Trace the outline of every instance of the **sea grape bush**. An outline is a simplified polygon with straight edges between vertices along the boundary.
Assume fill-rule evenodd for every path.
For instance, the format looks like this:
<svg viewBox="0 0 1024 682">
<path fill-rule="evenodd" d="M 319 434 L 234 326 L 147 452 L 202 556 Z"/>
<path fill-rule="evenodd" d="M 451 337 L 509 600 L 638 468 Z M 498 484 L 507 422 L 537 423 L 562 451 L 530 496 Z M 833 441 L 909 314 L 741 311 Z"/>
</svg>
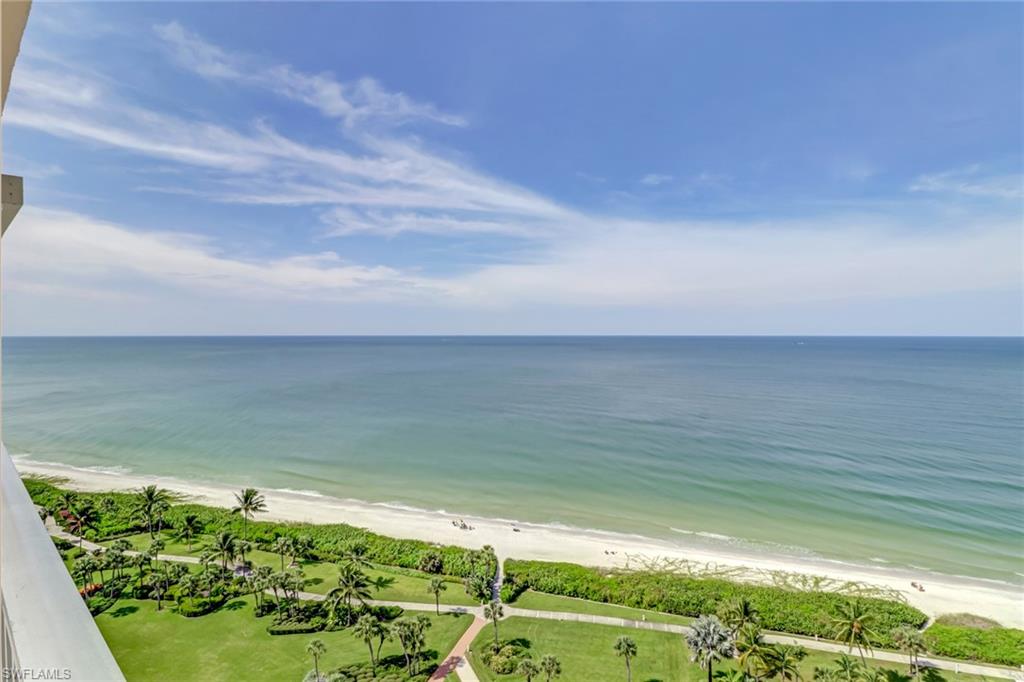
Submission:
<svg viewBox="0 0 1024 682">
<path fill-rule="evenodd" d="M 769 630 L 829 638 L 834 634 L 833 618 L 837 606 L 849 600 L 847 596 L 830 592 L 802 591 L 709 578 L 696 578 L 667 572 L 649 571 L 620 571 L 608 572 L 572 564 L 510 559 L 506 561 L 503 597 L 510 600 L 526 589 L 552 594 L 688 616 L 716 613 L 721 605 L 737 598 L 747 598 L 760 613 L 762 627 Z M 874 615 L 872 627 L 879 635 L 878 646 L 892 646 L 890 632 L 899 625 L 923 626 L 927 619 L 925 614 L 913 607 L 894 600 L 863 598 Z"/>
<path fill-rule="evenodd" d="M 415 570 L 426 564 L 435 572 L 458 577 L 477 575 L 490 579 L 496 572 L 497 563 L 493 551 L 468 550 L 460 547 L 432 544 L 424 541 L 392 538 L 346 524 L 285 523 L 249 520 L 246 531 L 248 540 L 261 549 L 269 549 L 272 542 L 280 536 L 309 538 L 310 546 L 307 558 L 325 561 L 337 561 L 354 547 L 358 547 L 367 559 L 375 563 Z M 137 512 L 136 497 L 130 493 L 78 493 L 79 500 L 87 502 L 95 509 L 98 519 L 95 528 L 86 530 L 85 537 L 91 540 L 105 540 L 146 531 L 146 525 Z M 172 504 L 161 516 L 162 528 L 174 529 L 187 514 L 196 515 L 206 534 L 229 531 L 242 536 L 242 519 L 226 509 L 189 503 Z M 61 489 L 46 480 L 27 478 L 23 481 L 34 502 L 54 512 L 58 511 Z"/>
<path fill-rule="evenodd" d="M 946 657 L 981 661 L 1005 665 L 1018 666 L 1024 665 L 1024 630 L 1000 627 L 977 628 L 939 623 L 935 623 L 924 632 L 927 649 L 937 655 Z"/>
</svg>

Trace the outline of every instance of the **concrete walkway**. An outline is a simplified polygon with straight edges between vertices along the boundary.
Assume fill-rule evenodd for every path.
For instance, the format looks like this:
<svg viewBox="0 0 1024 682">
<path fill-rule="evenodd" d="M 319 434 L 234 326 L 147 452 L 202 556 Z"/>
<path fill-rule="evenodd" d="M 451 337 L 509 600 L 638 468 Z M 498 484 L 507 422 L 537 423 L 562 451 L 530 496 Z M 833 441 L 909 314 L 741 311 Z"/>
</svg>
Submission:
<svg viewBox="0 0 1024 682">
<path fill-rule="evenodd" d="M 503 605 L 504 617 L 518 617 L 586 623 L 664 632 L 685 635 L 689 630 L 687 626 L 576 613 L 533 610 Z M 921 656 L 918 661 L 922 666 L 954 672 L 1024 682 L 1024 670 L 966 662 L 962 662 Z M 849 653 L 848 648 L 841 643 L 788 635 L 764 634 L 765 642 L 798 645 L 810 649 L 838 653 Z M 441 613 L 466 613 L 474 615 L 474 622 L 463 639 L 475 628 L 474 637 L 486 623 L 483 619 L 483 606 L 455 606 L 441 604 Z M 431 612 L 435 610 L 434 603 L 405 602 L 381 600 L 367 600 L 371 605 L 399 606 L 405 610 Z M 874 660 L 909 666 L 910 658 L 900 653 L 884 651 L 873 651 L 867 657 Z M 457 646 L 448 657 L 458 656 L 461 663 L 454 668 L 462 681 L 474 681 L 478 679 L 464 658 L 465 648 L 459 654 Z M 47 517 L 46 526 L 51 535 L 78 544 L 79 538 L 59 528 L 51 517 Z M 198 558 L 178 555 L 161 555 L 160 560 L 190 563 L 198 563 Z M 326 595 L 299 591 L 299 598 L 307 600 L 324 600 Z M 82 547 L 91 551 L 107 548 L 89 541 L 83 541 Z M 139 554 L 133 551 L 125 554 Z"/>
<path fill-rule="evenodd" d="M 466 657 L 468 651 L 473 641 L 486 625 L 487 621 L 480 617 L 474 617 L 473 622 L 456 644 L 443 662 L 430 678 L 430 682 L 443 682 L 453 670 L 462 682 L 479 682 L 479 679 Z"/>
</svg>

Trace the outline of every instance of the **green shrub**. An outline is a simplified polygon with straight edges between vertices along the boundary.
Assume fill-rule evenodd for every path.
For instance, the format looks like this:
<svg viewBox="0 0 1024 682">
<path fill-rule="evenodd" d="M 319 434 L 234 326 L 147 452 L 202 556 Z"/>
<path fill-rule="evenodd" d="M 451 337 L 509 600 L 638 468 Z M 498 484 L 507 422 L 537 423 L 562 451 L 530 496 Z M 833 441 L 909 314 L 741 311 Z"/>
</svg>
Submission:
<svg viewBox="0 0 1024 682">
<path fill-rule="evenodd" d="M 1013 666 L 1024 665 L 1024 630 L 1000 627 L 992 627 L 976 628 L 937 622 L 925 631 L 924 638 L 929 651 L 940 656 Z"/>
<path fill-rule="evenodd" d="M 224 603 L 224 599 L 215 597 L 209 598 L 198 597 L 192 600 L 185 598 L 177 605 L 177 612 L 186 617 L 199 617 L 211 613 L 219 608 Z"/>
<path fill-rule="evenodd" d="M 492 645 L 486 646 L 480 655 L 481 661 L 492 671 L 500 675 L 506 675 L 514 672 L 522 659 L 530 656 L 527 650 L 523 645 L 516 643 L 503 642 L 496 648 Z"/>
<path fill-rule="evenodd" d="M 316 618 L 306 622 L 290 622 L 273 624 L 267 627 L 267 632 L 272 635 L 305 634 L 322 631 L 326 624 L 322 618 Z"/>
<path fill-rule="evenodd" d="M 768 630 L 828 638 L 834 634 L 833 617 L 839 605 L 849 601 L 849 597 L 837 593 L 793 590 L 778 587 L 734 582 L 712 578 L 697 578 L 666 572 L 615 571 L 608 573 L 574 564 L 533 561 L 509 560 L 505 562 L 504 593 L 513 596 L 528 588 L 541 592 L 687 616 L 717 613 L 721 605 L 735 598 L 747 598 L 760 612 L 762 627 Z M 873 627 L 880 636 L 877 645 L 891 646 L 891 630 L 900 625 L 922 626 L 927 620 L 925 614 L 915 608 L 897 601 L 873 598 L 861 598 L 875 616 Z"/>
<path fill-rule="evenodd" d="M 95 616 L 105 611 L 113 606 L 117 601 L 117 597 L 110 596 L 103 594 L 98 594 L 91 597 L 86 600 L 87 607 L 92 615 Z"/>
<path fill-rule="evenodd" d="M 475 574 L 490 577 L 496 573 L 497 563 L 493 552 L 482 552 L 449 545 L 437 545 L 422 541 L 391 538 L 345 524 L 286 523 L 263 521 L 248 521 L 247 538 L 261 549 L 267 549 L 278 536 L 310 538 L 312 546 L 307 558 L 332 562 L 340 560 L 347 550 L 359 545 L 368 561 L 417 571 L 421 565 L 440 566 L 448 576 L 466 577 Z M 80 493 L 79 498 L 95 507 L 98 518 L 96 529 L 86 530 L 85 537 L 91 540 L 106 540 L 147 530 L 137 511 L 136 496 L 131 493 L 105 493 Z M 242 535 L 242 518 L 228 509 L 195 504 L 172 504 L 163 516 L 162 528 L 172 529 L 178 526 L 185 515 L 195 514 L 207 534 L 226 530 Z M 34 502 L 55 512 L 62 490 L 48 481 L 27 476 L 23 481 Z"/>
</svg>

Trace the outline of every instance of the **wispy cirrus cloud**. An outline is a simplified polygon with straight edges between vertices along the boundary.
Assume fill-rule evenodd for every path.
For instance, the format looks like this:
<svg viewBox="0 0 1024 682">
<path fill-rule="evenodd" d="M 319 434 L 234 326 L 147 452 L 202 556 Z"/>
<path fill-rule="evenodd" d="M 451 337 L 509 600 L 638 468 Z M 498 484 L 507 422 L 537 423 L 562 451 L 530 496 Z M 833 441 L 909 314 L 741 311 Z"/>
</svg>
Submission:
<svg viewBox="0 0 1024 682">
<path fill-rule="evenodd" d="M 389 91 L 371 77 L 362 77 L 350 82 L 340 82 L 330 73 L 308 74 L 285 64 L 263 64 L 253 56 L 229 52 L 207 41 L 174 21 L 154 27 L 156 34 L 168 47 L 178 64 L 206 78 L 231 81 L 248 86 L 263 88 L 314 107 L 326 116 L 339 119 L 349 126 L 367 123 L 377 125 L 399 125 L 412 121 L 420 120 L 455 126 L 464 126 L 468 122 L 461 116 L 443 112 L 430 103 L 417 102 L 403 93 Z"/>
<path fill-rule="evenodd" d="M 304 208 L 328 237 L 423 235 L 433 237 L 502 236 L 529 243 L 530 248 L 491 254 L 457 273 L 425 275 L 415 266 L 391 267 L 345 259 L 343 251 L 289 246 L 289 256 L 253 259 L 222 250 L 210 235 L 200 236 L 201 220 L 176 234 L 158 233 L 145 224 L 116 223 L 80 213 L 26 208 L 17 230 L 7 237 L 12 285 L 37 295 L 77 292 L 94 300 L 114 300 L 128 278 L 170 290 L 278 302 L 378 301 L 475 310 L 542 305 L 594 307 L 655 306 L 664 309 L 751 306 L 834 299 L 879 299 L 935 293 L 1020 287 L 1020 230 L 1004 211 L 978 215 L 950 230 L 941 216 L 923 214 L 909 219 L 881 210 L 852 215 L 825 207 L 813 218 L 739 221 L 643 220 L 572 208 L 545 194 L 475 169 L 468 161 L 403 135 L 400 126 L 417 120 L 459 126 L 465 121 L 364 78 L 342 83 L 328 74 L 308 74 L 285 64 L 272 64 L 216 46 L 173 22 L 156 28 L 176 63 L 202 79 L 265 91 L 307 105 L 327 118 L 332 133 L 318 145 L 261 116 L 243 125 L 170 108 L 157 110 L 74 63 L 31 59 L 17 72 L 5 122 L 96 148 L 123 151 L 173 169 L 197 170 L 203 181 L 188 183 L 185 172 L 146 176 L 145 189 L 231 204 Z M 1019 189 L 978 171 L 921 176 L 913 191 L 1000 198 L 1019 197 Z M 727 176 L 708 172 L 690 176 L 651 174 L 641 179 L 646 197 L 662 194 L 683 197 L 730 183 Z"/>
<path fill-rule="evenodd" d="M 995 199 L 1024 199 L 1024 174 L 987 174 L 981 165 L 973 165 L 966 168 L 919 176 L 909 187 L 910 191 Z"/>
</svg>

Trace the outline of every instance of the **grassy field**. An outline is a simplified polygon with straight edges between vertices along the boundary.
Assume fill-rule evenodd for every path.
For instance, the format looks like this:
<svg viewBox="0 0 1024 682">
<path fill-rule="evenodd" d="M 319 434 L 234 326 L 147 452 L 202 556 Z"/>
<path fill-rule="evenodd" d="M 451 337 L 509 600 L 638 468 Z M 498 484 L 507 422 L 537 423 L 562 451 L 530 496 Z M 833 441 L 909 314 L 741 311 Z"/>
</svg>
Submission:
<svg viewBox="0 0 1024 682">
<path fill-rule="evenodd" d="M 529 590 L 520 595 L 510 606 L 527 609 L 577 613 L 618 618 L 685 625 L 691 622 L 692 618 L 641 609 L 637 609 L 591 601 L 542 593 Z"/>
<path fill-rule="evenodd" d="M 529 643 L 529 648 L 535 661 L 545 654 L 554 654 L 560 659 L 562 666 L 562 680 L 586 680 L 590 682 L 621 682 L 625 677 L 625 663 L 612 651 L 616 638 L 621 635 L 631 636 L 638 643 L 638 655 L 633 664 L 633 681 L 638 682 L 707 682 L 707 672 L 690 662 L 688 650 L 681 635 L 601 625 L 512 617 L 499 624 L 499 635 L 502 640 L 522 639 Z M 836 654 L 808 650 L 808 655 L 800 664 L 802 679 L 812 680 L 815 666 L 829 666 L 838 658 Z M 480 679 L 486 682 L 519 682 L 525 678 L 515 675 L 496 675 L 485 667 L 474 652 L 469 658 Z M 931 676 L 931 682 L 941 682 L 943 678 L 948 682 L 986 682 L 987 678 L 971 675 L 957 675 L 943 672 L 943 676 Z M 474 640 L 473 652 L 481 651 L 493 642 L 493 630 L 489 626 Z M 895 669 L 906 675 L 908 667 L 882 663 L 879 667 Z M 736 665 L 731 662 L 716 666 L 716 671 L 733 669 Z"/>
<path fill-rule="evenodd" d="M 374 599 L 428 603 L 434 603 L 434 596 L 426 590 L 433 575 L 405 570 L 394 570 L 385 566 L 375 566 L 364 570 L 370 578 L 385 577 L 396 580 L 390 588 L 372 593 Z M 338 565 L 329 563 L 302 561 L 300 566 L 307 581 L 306 591 L 323 594 L 337 585 Z M 448 584 L 448 588 L 442 595 L 442 602 L 454 605 L 476 605 L 474 601 L 467 596 L 461 582 L 453 578 Z M 198 557 L 202 550 L 203 541 L 195 542 L 191 550 L 184 544 L 165 537 L 165 548 L 161 554 Z M 281 559 L 279 555 L 261 550 L 254 550 L 246 556 L 255 564 L 271 566 L 275 570 L 281 570 Z M 150 540 L 149 534 L 143 533 L 125 538 L 131 542 L 133 547 L 141 551 L 149 548 Z"/>
<path fill-rule="evenodd" d="M 313 666 L 305 651 L 306 644 L 315 637 L 324 640 L 327 651 L 321 662 L 321 670 L 368 661 L 368 653 L 364 644 L 347 630 L 312 634 L 271 636 L 265 631 L 270 620 L 254 618 L 251 598 L 238 598 L 217 612 L 198 618 L 185 618 L 169 610 L 157 611 L 153 601 L 122 600 L 114 607 L 96 618 L 96 622 L 128 680 L 245 680 L 249 682 L 290 680 L 299 681 Z M 427 633 L 427 649 L 434 652 L 436 662 L 442 661 L 471 622 L 470 616 L 444 615 L 439 617 L 430 616 L 433 624 Z M 397 643 L 386 643 L 382 652 L 384 656 L 402 654 Z"/>
</svg>

